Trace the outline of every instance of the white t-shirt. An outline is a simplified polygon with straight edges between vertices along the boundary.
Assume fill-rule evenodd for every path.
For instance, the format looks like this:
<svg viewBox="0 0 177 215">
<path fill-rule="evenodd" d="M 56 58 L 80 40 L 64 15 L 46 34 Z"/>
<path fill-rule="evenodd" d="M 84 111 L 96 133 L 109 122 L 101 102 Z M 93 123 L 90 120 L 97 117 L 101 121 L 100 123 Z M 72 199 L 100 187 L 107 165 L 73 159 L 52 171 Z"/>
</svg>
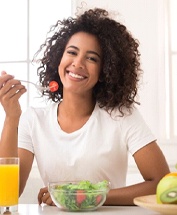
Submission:
<svg viewBox="0 0 177 215">
<path fill-rule="evenodd" d="M 111 116 L 103 109 L 101 109 L 97 104 L 92 114 L 84 126 L 75 132 L 69 133 L 64 132 L 60 127 L 57 120 L 57 114 L 58 104 L 54 103 L 45 108 L 34 108 L 30 107 L 21 117 L 18 130 L 19 134 L 19 148 L 23 148 L 30 151 L 35 155 L 41 177 L 45 185 L 47 186 L 48 182 L 64 180 L 88 180 L 95 182 L 106 179 L 110 181 L 112 189 L 125 186 L 128 160 L 128 151 L 133 155 L 138 150 L 147 144 L 155 140 L 155 138 L 141 116 L 138 110 L 134 107 L 132 114 L 121 117 L 119 117 L 119 111 L 113 111 Z"/>
</svg>

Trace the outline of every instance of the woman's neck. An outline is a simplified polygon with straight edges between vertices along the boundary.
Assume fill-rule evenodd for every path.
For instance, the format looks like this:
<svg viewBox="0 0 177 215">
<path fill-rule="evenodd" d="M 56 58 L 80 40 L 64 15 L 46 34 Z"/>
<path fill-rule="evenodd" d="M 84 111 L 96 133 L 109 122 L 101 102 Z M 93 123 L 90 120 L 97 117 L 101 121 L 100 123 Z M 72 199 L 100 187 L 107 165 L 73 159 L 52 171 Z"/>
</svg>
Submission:
<svg viewBox="0 0 177 215">
<path fill-rule="evenodd" d="M 64 94 L 63 97 L 63 99 L 60 105 L 59 106 L 60 113 L 61 113 L 68 116 L 75 118 L 76 117 L 83 117 L 91 115 L 94 109 L 96 103 L 92 96 L 92 95 L 83 96 L 70 94 Z"/>
<path fill-rule="evenodd" d="M 73 98 L 67 98 L 65 97 L 59 105 L 58 110 L 58 122 L 62 130 L 68 133 L 74 132 L 84 126 L 84 125 L 89 119 L 95 107 L 95 101 L 92 99 L 86 99 L 82 98 L 78 99 L 77 97 Z"/>
<path fill-rule="evenodd" d="M 69 117 L 78 118 L 91 115 L 94 109 L 95 105 L 95 101 L 91 100 L 88 101 L 84 100 L 78 100 L 80 101 L 74 100 L 67 100 L 63 99 L 59 106 L 59 114 L 65 115 Z"/>
</svg>

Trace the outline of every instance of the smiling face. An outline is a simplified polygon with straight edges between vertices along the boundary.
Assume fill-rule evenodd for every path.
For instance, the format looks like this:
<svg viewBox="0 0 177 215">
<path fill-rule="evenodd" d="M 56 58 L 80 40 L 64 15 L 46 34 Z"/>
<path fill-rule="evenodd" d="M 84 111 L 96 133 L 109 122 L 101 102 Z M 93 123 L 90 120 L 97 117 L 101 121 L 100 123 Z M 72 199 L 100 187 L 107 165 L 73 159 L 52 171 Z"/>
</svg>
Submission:
<svg viewBox="0 0 177 215">
<path fill-rule="evenodd" d="M 98 81 L 101 69 L 101 48 L 96 36 L 83 32 L 78 32 L 71 37 L 65 48 L 60 64 L 58 68 L 60 78 L 63 84 L 63 92 L 69 91 L 75 93 L 81 94 L 92 93 L 93 88 Z"/>
</svg>

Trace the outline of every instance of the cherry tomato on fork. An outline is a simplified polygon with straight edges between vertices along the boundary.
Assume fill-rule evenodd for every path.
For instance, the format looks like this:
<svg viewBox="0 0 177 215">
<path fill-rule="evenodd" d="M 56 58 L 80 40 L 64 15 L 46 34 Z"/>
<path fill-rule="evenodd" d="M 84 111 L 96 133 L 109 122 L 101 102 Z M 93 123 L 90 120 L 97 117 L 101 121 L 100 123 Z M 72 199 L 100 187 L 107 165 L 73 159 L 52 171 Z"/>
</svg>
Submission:
<svg viewBox="0 0 177 215">
<path fill-rule="evenodd" d="M 55 81 L 51 81 L 49 84 L 50 91 L 52 92 L 56 92 L 58 90 L 59 86 L 57 82 Z"/>
</svg>

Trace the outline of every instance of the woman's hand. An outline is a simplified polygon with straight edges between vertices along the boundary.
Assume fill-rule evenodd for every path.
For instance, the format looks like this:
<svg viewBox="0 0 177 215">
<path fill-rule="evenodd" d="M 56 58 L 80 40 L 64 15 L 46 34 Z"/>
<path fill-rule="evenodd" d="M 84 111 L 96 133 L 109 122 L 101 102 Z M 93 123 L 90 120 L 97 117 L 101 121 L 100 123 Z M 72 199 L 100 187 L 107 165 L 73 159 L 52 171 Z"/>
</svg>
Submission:
<svg viewBox="0 0 177 215">
<path fill-rule="evenodd" d="M 38 195 L 38 202 L 39 204 L 44 203 L 51 206 L 55 206 L 55 205 L 52 200 L 48 191 L 48 188 L 46 187 L 42 188 L 41 188 Z"/>
<path fill-rule="evenodd" d="M 2 73 L 1 71 L 0 82 L 0 102 L 2 105 L 5 111 L 6 115 L 6 117 L 15 118 L 19 118 L 19 117 L 21 114 L 21 108 L 19 103 L 19 99 L 26 91 L 25 86 L 21 85 L 20 81 L 14 79 L 14 76 L 10 75 L 3 71 Z"/>
</svg>

